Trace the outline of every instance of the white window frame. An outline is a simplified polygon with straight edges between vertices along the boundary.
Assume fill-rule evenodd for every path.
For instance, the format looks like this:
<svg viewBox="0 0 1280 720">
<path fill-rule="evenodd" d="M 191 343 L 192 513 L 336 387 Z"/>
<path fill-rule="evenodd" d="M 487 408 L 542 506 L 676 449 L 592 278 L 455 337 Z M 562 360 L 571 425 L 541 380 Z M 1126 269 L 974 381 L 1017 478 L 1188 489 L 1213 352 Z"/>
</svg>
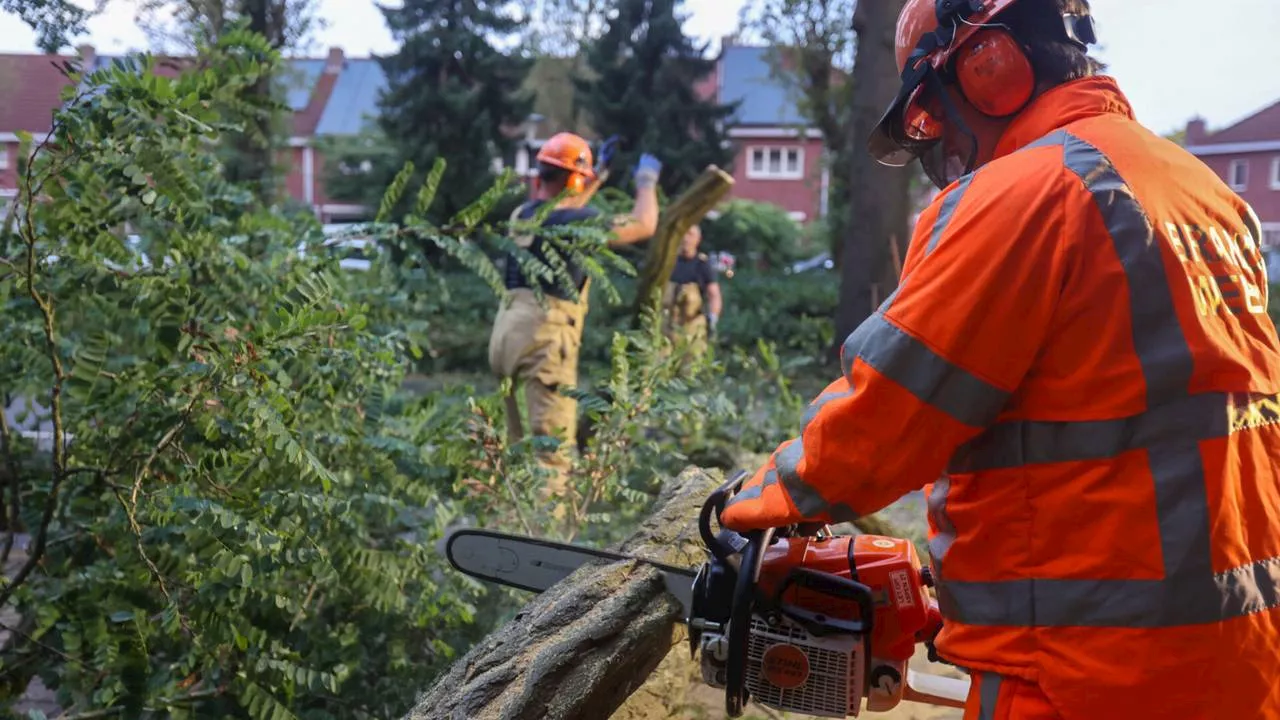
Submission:
<svg viewBox="0 0 1280 720">
<path fill-rule="evenodd" d="M 1237 191 L 1242 191 L 1247 189 L 1250 169 L 1248 159 L 1235 159 L 1230 162 L 1228 169 L 1227 178 L 1228 185 L 1231 189 Z M 1243 180 L 1238 183 L 1236 182 L 1237 168 L 1243 168 Z"/>
<path fill-rule="evenodd" d="M 9 153 L 10 155 L 9 145 L 5 143 L 0 143 L 0 171 L 8 170 L 10 165 Z"/>
<path fill-rule="evenodd" d="M 746 148 L 747 178 L 755 180 L 800 180 L 804 178 L 805 170 L 805 147 L 798 145 L 751 145 Z M 769 156 L 774 151 L 779 152 L 779 169 L 775 171 L 768 168 Z M 789 161 L 794 152 L 795 169 L 788 169 Z M 762 162 L 757 164 L 757 154 Z"/>
<path fill-rule="evenodd" d="M 1258 239 L 1263 249 L 1276 250 L 1280 250 L 1280 223 L 1262 223 L 1262 237 Z"/>
<path fill-rule="evenodd" d="M 1270 190 L 1280 190 L 1280 156 L 1277 156 L 1272 159 L 1270 167 Z"/>
</svg>

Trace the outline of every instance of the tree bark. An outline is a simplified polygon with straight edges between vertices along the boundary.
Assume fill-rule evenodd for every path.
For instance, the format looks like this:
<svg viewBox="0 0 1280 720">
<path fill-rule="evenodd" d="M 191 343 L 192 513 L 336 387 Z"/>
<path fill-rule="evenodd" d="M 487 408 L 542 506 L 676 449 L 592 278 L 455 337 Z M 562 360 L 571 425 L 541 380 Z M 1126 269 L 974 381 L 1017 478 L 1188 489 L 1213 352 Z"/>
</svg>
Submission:
<svg viewBox="0 0 1280 720">
<path fill-rule="evenodd" d="M 837 356 L 846 337 L 873 312 L 871 289 L 872 280 L 888 260 L 888 243 L 894 235 L 902 243 L 907 236 L 908 191 L 910 175 L 905 169 L 882 166 L 864 151 L 851 153 L 849 160 L 849 187 L 850 225 L 847 229 L 841 267 L 841 286 L 835 321 L 836 341 L 832 354 Z M 858 38 L 851 115 L 848 127 L 850 147 L 863 148 L 870 132 L 889 103 L 897 93 L 899 81 L 895 57 L 895 38 L 896 20 L 905 0 L 884 0 L 876 2 L 858 2 L 852 25 Z"/>
<path fill-rule="evenodd" d="M 508 623 L 500 628 L 453 665 L 420 700 L 405 720 L 601 720 L 612 716 L 684 637 L 680 604 L 666 593 L 661 576 L 652 567 L 633 561 L 593 564 L 582 568 L 556 586 L 536 596 Z M 649 519 L 617 550 L 675 566 L 696 567 L 705 557 L 695 520 L 703 501 L 724 480 L 720 475 L 691 467 L 666 485 Z"/>
<path fill-rule="evenodd" d="M 733 177 L 713 165 L 707 167 L 695 182 L 670 204 L 660 217 L 656 232 L 649 242 L 648 253 L 638 284 L 634 308 L 635 325 L 639 326 L 644 310 L 658 302 L 655 292 L 660 293 L 670 279 L 675 266 L 681 240 L 690 227 L 697 223 L 727 195 L 734 185 Z"/>
</svg>

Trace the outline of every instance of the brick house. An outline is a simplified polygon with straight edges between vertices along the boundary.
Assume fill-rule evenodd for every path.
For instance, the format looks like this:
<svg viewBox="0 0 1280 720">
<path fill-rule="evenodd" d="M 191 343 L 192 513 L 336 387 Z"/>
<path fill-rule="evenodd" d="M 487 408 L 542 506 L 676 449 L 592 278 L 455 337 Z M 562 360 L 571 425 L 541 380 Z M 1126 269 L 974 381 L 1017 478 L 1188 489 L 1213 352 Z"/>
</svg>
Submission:
<svg viewBox="0 0 1280 720">
<path fill-rule="evenodd" d="M 1280 102 L 1277 102 L 1231 125 L 1209 133 L 1203 119 L 1195 118 L 1186 126 L 1185 143 L 1188 150 L 1208 165 L 1253 208 L 1262 223 L 1263 233 L 1262 243 L 1272 256 L 1280 254 Z"/>
<path fill-rule="evenodd" d="M 740 103 L 727 128 L 727 134 L 734 148 L 734 198 L 773 203 L 783 207 L 795 220 L 805 223 L 824 217 L 827 211 L 827 193 L 830 179 L 821 131 L 808 127 L 788 89 L 771 75 L 767 47 L 739 45 L 731 38 L 724 38 L 714 80 L 714 97 L 721 103 Z"/>
<path fill-rule="evenodd" d="M 290 59 L 282 79 L 286 87 L 286 101 L 293 113 L 288 121 L 291 132 L 278 160 L 285 169 L 284 186 L 287 195 L 295 201 L 311 206 L 323 222 L 364 218 L 365 208 L 330 201 L 324 190 L 324 159 L 314 145 L 320 135 L 355 135 L 362 129 L 362 109 L 375 106 L 384 81 L 376 62 L 371 59 L 346 59 L 340 49 L 331 49 L 325 58 Z M 0 217 L 17 191 L 18 133 L 27 131 L 38 139 L 48 133 L 54 111 L 61 105 L 61 91 L 70 83 L 57 66 L 66 61 L 81 58 L 87 71 L 101 69 L 120 58 L 96 53 L 91 45 L 78 47 L 76 55 L 42 55 L 0 54 L 0 142 Z M 184 59 L 160 59 L 157 69 L 161 75 L 175 72 Z"/>
<path fill-rule="evenodd" d="M 778 204 L 799 222 L 808 222 L 826 215 L 826 189 L 829 181 L 820 132 L 803 129 L 804 122 L 785 88 L 770 77 L 764 48 L 724 43 L 715 72 L 700 84 L 699 94 L 726 102 L 742 102 L 727 131 L 736 153 L 732 168 L 736 183 L 732 197 Z M 287 59 L 286 102 L 292 111 L 290 136 L 279 160 L 285 169 L 284 188 L 290 198 L 312 208 L 323 223 L 366 220 L 367 208 L 331 199 L 324 190 L 325 160 L 316 140 L 323 137 L 356 136 L 376 117 L 378 99 L 387 82 L 379 64 L 373 58 L 347 58 L 340 48 L 331 48 L 325 58 Z M 40 136 L 48 132 L 52 113 L 60 104 L 60 91 L 69 83 L 56 66 L 77 56 L 35 55 L 0 55 L 0 142 L 0 213 L 16 193 L 17 133 L 24 131 Z M 564 128 L 545 127 L 535 115 L 510 131 L 525 136 L 510 163 L 521 174 L 527 173 L 542 139 Z M 98 54 L 87 44 L 76 51 L 90 69 L 105 67 L 118 57 Z"/>
</svg>

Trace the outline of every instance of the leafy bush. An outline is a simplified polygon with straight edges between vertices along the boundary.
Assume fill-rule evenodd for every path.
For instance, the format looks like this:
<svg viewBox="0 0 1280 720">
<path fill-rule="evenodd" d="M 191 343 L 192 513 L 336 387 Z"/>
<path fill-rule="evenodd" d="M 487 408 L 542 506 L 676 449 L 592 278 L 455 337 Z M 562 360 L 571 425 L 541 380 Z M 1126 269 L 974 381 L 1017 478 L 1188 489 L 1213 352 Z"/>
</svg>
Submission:
<svg viewBox="0 0 1280 720">
<path fill-rule="evenodd" d="M 742 200 L 732 200 L 724 206 L 719 217 L 702 222 L 704 252 L 727 251 L 740 258 L 740 266 L 779 269 L 802 255 L 800 248 L 802 229 L 785 211 L 776 205 Z"/>
</svg>

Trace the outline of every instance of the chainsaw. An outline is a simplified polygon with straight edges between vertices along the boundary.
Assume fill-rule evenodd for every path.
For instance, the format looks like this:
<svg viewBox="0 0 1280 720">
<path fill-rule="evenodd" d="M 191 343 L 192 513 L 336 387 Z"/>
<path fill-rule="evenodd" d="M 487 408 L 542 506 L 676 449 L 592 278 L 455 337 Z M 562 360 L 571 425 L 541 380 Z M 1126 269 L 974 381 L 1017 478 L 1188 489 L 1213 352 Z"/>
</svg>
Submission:
<svg viewBox="0 0 1280 720">
<path fill-rule="evenodd" d="M 957 708 L 964 707 L 969 680 L 922 674 L 907 667 L 918 643 L 926 643 L 933 658 L 932 640 L 943 624 L 937 604 L 926 591 L 933 579 L 909 540 L 869 535 L 837 536 L 826 526 L 798 526 L 740 534 L 722 527 L 713 533 L 725 504 L 740 488 L 747 474 L 741 472 L 710 495 L 700 511 L 698 529 L 708 557 L 696 571 L 632 556 L 539 539 L 475 529 L 455 529 L 444 539 L 447 558 L 457 570 L 476 578 L 540 593 L 591 561 L 640 561 L 659 571 L 670 594 L 681 604 L 692 656 L 701 655 L 701 676 L 704 683 L 725 692 L 725 709 L 730 718 L 740 717 L 749 701 L 781 711 L 831 718 L 856 717 L 863 711 L 888 712 L 905 700 Z"/>
</svg>

